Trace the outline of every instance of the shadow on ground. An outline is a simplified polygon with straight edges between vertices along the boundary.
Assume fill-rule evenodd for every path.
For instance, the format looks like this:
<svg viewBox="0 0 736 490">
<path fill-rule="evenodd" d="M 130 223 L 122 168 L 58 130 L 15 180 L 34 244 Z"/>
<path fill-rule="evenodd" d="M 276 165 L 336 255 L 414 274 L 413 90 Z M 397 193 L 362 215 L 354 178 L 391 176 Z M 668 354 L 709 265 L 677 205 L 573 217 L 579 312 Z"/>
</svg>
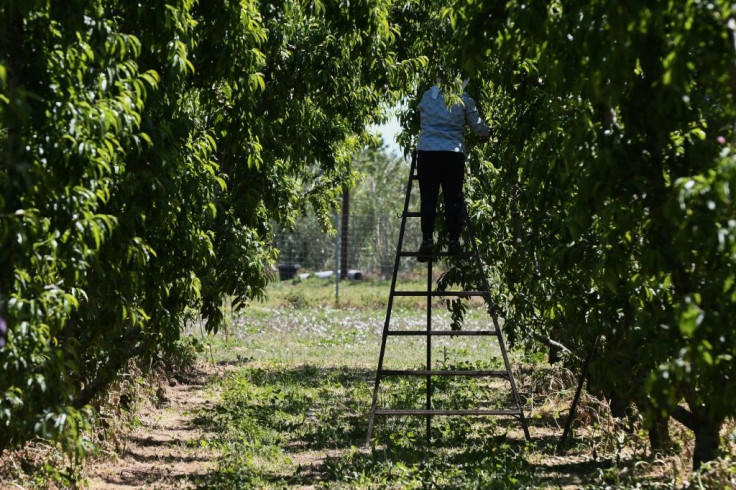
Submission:
<svg viewBox="0 0 736 490">
<path fill-rule="evenodd" d="M 210 385 L 212 374 L 201 370 L 195 370 L 178 378 L 177 382 L 165 388 L 166 401 L 163 405 L 144 407 L 139 414 L 140 426 L 126 437 L 124 446 L 116 459 L 99 461 L 89 468 L 89 488 L 122 489 L 147 487 L 168 488 L 191 487 L 195 481 L 206 477 L 218 464 L 218 453 L 202 443 L 215 435 L 206 428 L 195 423 L 193 411 L 207 411 L 216 405 L 207 397 L 205 388 Z"/>
<path fill-rule="evenodd" d="M 555 487 L 579 486 L 587 483 L 622 484 L 614 469 L 628 470 L 643 460 L 635 455 L 613 459 L 598 459 L 585 447 L 577 447 L 563 456 L 554 455 L 559 430 L 556 419 L 535 419 L 532 425 L 532 442 L 526 441 L 516 419 L 457 417 L 435 417 L 432 422 L 432 441 L 427 444 L 425 419 L 421 417 L 377 418 L 371 447 L 365 446 L 374 371 L 365 369 L 317 367 L 313 365 L 254 367 L 246 366 L 225 376 L 222 402 L 208 411 L 197 414 L 196 424 L 211 432 L 215 443 L 224 452 L 217 468 L 196 479 L 199 487 L 292 486 L 333 485 L 395 487 L 413 486 L 511 488 L 542 486 Z M 422 399 L 412 392 L 417 386 L 399 383 L 392 388 L 407 401 Z"/>
</svg>

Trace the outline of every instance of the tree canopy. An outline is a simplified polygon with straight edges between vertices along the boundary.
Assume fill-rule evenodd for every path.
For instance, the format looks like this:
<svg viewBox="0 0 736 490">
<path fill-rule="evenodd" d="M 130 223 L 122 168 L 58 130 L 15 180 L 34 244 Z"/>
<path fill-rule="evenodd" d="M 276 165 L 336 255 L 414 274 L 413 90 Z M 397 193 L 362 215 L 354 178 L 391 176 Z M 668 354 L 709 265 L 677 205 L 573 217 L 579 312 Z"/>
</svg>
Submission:
<svg viewBox="0 0 736 490">
<path fill-rule="evenodd" d="M 353 178 L 349 164 L 353 151 L 367 142 L 366 124 L 381 120 L 425 60 L 398 56 L 393 49 L 396 34 L 386 2 L 218 1 L 173 0 L 134 3 L 116 0 L 77 0 L 69 2 L 3 2 L 0 11 L 0 142 L 3 154 L 0 170 L 0 287 L 3 301 L 1 315 L 9 324 L 8 345 L 0 351 L 0 448 L 38 436 L 60 440 L 69 452 L 84 452 L 82 433 L 89 405 L 131 358 L 155 360 L 175 348 L 188 315 L 199 311 L 213 332 L 219 327 L 223 299 L 232 295 L 240 306 L 262 295 L 274 257 L 269 238 L 273 221 L 288 225 L 308 204 L 324 216 L 336 193 Z"/>
<path fill-rule="evenodd" d="M 736 68 L 734 8 L 730 2 L 668 1 L 607 2 L 603 1 L 486 3 L 466 0 L 442 10 L 453 26 L 452 51 L 460 66 L 473 73 L 480 102 L 491 114 L 495 139 L 491 145 L 474 150 L 469 194 L 486 256 L 498 281 L 497 298 L 506 311 L 509 338 L 530 348 L 536 338 L 551 336 L 584 352 L 598 333 L 605 339 L 593 365 L 593 379 L 606 396 L 634 403 L 648 416 L 653 444 L 667 443 L 659 422 L 672 415 L 696 433 L 695 464 L 713 457 L 722 422 L 736 410 L 734 391 L 734 330 L 729 319 L 736 313 L 734 265 L 734 139 Z"/>
<path fill-rule="evenodd" d="M 653 443 L 667 444 L 661 423 L 672 415 L 696 432 L 696 463 L 713 457 L 721 423 L 736 412 L 734 345 L 736 222 L 733 217 L 736 69 L 736 8 L 724 0 L 532 1 L 478 2 L 474 0 L 240 1 L 7 0 L 0 4 L 0 313 L 8 324 L 7 344 L 0 351 L 0 448 L 38 436 L 60 440 L 71 453 L 84 451 L 83 429 L 89 405 L 131 358 L 155 360 L 175 348 L 188 315 L 201 312 L 210 330 L 217 331 L 223 298 L 233 296 L 241 306 L 263 294 L 274 253 L 270 245 L 271 223 L 290 224 L 310 205 L 324 223 L 340 189 L 354 181 L 351 158 L 370 138 L 364 127 L 385 117 L 385 110 L 439 79 L 449 87 L 459 87 L 458 73 L 473 76 L 469 90 L 492 123 L 494 140 L 470 153 L 469 207 L 511 342 L 535 350 L 537 338 L 549 336 L 584 350 L 598 333 L 605 337 L 593 367 L 594 382 L 604 394 L 635 404 L 649 417 Z M 417 131 L 409 103 L 402 142 L 408 150 Z"/>
</svg>

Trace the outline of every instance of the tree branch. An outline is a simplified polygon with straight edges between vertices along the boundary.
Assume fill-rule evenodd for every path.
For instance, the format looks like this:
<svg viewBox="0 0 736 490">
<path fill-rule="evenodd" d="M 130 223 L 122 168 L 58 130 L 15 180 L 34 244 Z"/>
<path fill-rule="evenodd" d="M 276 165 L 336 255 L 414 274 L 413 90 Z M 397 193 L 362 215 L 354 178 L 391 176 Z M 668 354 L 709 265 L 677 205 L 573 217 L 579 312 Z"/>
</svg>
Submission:
<svg viewBox="0 0 736 490">
<path fill-rule="evenodd" d="M 147 351 L 149 347 L 148 343 L 142 342 L 135 346 L 140 337 L 137 333 L 133 338 L 129 339 L 125 344 L 128 348 L 121 349 L 126 355 L 112 356 L 106 364 L 98 370 L 98 376 L 85 386 L 72 403 L 73 407 L 79 409 L 87 405 L 114 380 L 127 361 Z"/>
<path fill-rule="evenodd" d="M 695 430 L 697 426 L 696 418 L 693 413 L 687 410 L 683 406 L 677 405 L 670 415 L 676 420 L 691 430 Z"/>
<path fill-rule="evenodd" d="M 557 341 L 550 338 L 535 334 L 534 339 L 546 346 L 550 348 L 560 350 L 568 354 L 577 359 L 581 359 L 563 344 Z"/>
</svg>

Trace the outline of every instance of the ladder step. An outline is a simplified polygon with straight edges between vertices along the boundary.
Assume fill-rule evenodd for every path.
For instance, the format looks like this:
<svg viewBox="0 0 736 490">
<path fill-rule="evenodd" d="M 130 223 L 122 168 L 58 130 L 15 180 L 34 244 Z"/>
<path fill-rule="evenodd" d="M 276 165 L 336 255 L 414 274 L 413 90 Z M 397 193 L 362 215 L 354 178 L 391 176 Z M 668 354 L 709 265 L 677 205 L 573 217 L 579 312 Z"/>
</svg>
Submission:
<svg viewBox="0 0 736 490">
<path fill-rule="evenodd" d="M 415 409 L 376 409 L 374 413 L 377 415 L 394 415 L 398 416 L 409 415 L 466 415 L 489 416 L 522 416 L 521 412 L 517 410 L 437 410 Z"/>
<path fill-rule="evenodd" d="M 405 217 L 421 217 L 421 213 L 419 212 L 406 212 L 402 214 Z"/>
<path fill-rule="evenodd" d="M 470 253 L 451 254 L 448 252 L 438 252 L 434 253 L 429 256 L 433 258 L 438 257 L 444 257 L 465 258 L 471 258 L 473 255 Z M 420 255 L 419 252 L 399 252 L 399 257 L 417 257 Z"/>
<path fill-rule="evenodd" d="M 384 369 L 379 371 L 379 374 L 383 376 L 456 376 L 479 377 L 498 377 L 503 378 L 508 377 L 508 372 L 501 370 L 388 370 Z"/>
<path fill-rule="evenodd" d="M 459 297 L 480 296 L 486 296 L 486 292 L 482 291 L 429 291 L 431 292 L 423 291 L 394 291 L 393 294 L 395 296 L 431 296 L 435 297 L 442 296 L 455 296 Z"/>
<path fill-rule="evenodd" d="M 462 330 L 439 330 L 435 331 L 417 330 L 398 330 L 394 331 L 388 331 L 386 335 L 395 336 L 470 336 L 498 336 L 498 332 L 494 330 L 472 330 L 468 331 Z"/>
</svg>

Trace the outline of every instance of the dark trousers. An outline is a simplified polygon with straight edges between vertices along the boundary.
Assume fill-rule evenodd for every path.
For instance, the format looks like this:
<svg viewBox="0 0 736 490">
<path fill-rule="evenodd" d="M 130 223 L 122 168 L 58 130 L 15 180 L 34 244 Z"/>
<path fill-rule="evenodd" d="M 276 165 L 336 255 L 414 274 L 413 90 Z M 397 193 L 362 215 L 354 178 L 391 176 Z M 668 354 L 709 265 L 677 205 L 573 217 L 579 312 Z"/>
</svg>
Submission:
<svg viewBox="0 0 736 490">
<path fill-rule="evenodd" d="M 421 151 L 417 153 L 420 196 L 421 228 L 424 239 L 431 238 L 434 232 L 437 207 L 440 185 L 444 196 L 446 225 L 451 240 L 459 238 L 462 227 L 462 220 L 463 200 L 462 191 L 464 176 L 464 164 L 465 158 L 463 153 L 446 151 Z"/>
</svg>

